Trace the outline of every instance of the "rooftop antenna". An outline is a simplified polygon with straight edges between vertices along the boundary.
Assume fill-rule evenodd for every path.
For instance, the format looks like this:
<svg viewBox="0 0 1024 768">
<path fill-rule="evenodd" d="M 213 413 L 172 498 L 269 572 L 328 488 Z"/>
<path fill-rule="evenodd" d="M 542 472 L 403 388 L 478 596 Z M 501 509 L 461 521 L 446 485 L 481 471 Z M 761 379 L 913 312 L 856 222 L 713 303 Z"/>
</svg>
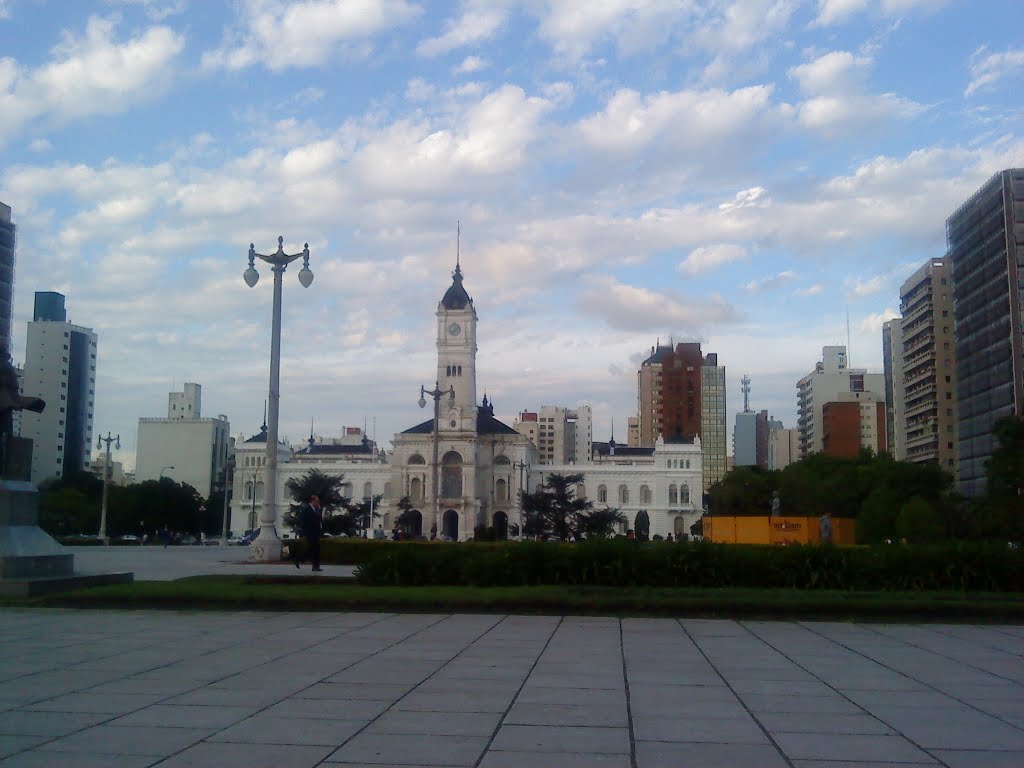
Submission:
<svg viewBox="0 0 1024 768">
<path fill-rule="evenodd" d="M 848 370 L 852 368 L 852 355 L 850 337 L 850 326 L 849 307 L 847 303 L 846 310 L 846 323 L 847 337 L 846 362 Z"/>
<path fill-rule="evenodd" d="M 742 388 L 744 406 L 743 411 L 745 413 L 750 413 L 749 403 L 749 399 L 751 380 L 747 374 L 744 374 L 741 380 L 741 390 Z"/>
<path fill-rule="evenodd" d="M 263 431 L 267 431 L 268 428 L 266 423 L 267 419 L 267 400 L 265 400 L 264 409 L 263 423 L 262 427 Z"/>
</svg>

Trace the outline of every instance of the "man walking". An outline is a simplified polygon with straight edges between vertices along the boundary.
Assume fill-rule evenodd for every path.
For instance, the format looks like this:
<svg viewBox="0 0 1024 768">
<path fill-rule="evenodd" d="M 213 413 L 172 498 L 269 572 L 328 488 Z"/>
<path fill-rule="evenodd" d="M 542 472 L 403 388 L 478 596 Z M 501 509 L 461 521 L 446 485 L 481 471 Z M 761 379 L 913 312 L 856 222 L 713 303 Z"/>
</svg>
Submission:
<svg viewBox="0 0 1024 768">
<path fill-rule="evenodd" d="M 308 503 L 303 506 L 299 514 L 300 529 L 303 537 L 308 543 L 309 557 L 312 562 L 312 571 L 317 572 L 322 570 L 320 562 L 320 548 L 323 520 L 320 500 L 317 495 L 312 495 Z M 294 560 L 296 568 L 300 568 L 301 556 L 297 546 Z"/>
</svg>

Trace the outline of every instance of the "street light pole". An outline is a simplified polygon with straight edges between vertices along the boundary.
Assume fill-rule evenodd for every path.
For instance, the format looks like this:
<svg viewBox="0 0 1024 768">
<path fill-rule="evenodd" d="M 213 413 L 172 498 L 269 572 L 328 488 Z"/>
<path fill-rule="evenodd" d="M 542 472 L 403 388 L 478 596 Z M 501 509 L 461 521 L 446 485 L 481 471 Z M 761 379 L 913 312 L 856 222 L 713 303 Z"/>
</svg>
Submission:
<svg viewBox="0 0 1024 768">
<path fill-rule="evenodd" d="M 283 276 L 288 264 L 299 258 L 303 257 L 303 266 L 298 275 L 302 287 L 308 287 L 314 278 L 309 266 L 309 248 L 307 242 L 302 252 L 290 255 L 285 253 L 283 247 L 283 237 L 278 237 L 278 250 L 269 256 L 255 252 L 253 243 L 249 250 L 249 266 L 243 276 L 248 287 L 254 287 L 260 278 L 254 264 L 256 257 L 270 264 L 274 277 L 270 374 L 268 401 L 268 427 L 265 464 L 265 496 L 260 515 L 260 533 L 250 546 L 250 559 L 260 561 L 275 561 L 280 559 L 282 545 L 275 528 L 276 510 L 276 492 L 278 449 L 278 426 L 280 391 L 280 347 L 282 290 Z"/>
<path fill-rule="evenodd" d="M 253 475 L 251 496 L 252 500 L 252 505 L 247 532 L 251 532 L 255 528 L 256 522 L 256 493 L 258 472 L 254 471 Z"/>
<path fill-rule="evenodd" d="M 420 408 L 426 407 L 426 395 L 432 396 L 434 404 L 434 411 L 432 437 L 433 441 L 432 448 L 432 456 L 433 460 L 432 473 L 433 515 L 434 520 L 433 527 L 435 534 L 440 533 L 441 529 L 441 522 L 439 518 L 438 468 L 439 460 L 439 403 L 442 396 L 448 393 L 449 403 L 454 403 L 455 395 L 453 385 L 446 391 L 440 390 L 439 383 L 435 381 L 435 388 L 431 391 L 427 391 L 421 384 L 421 395 L 419 403 Z"/>
<path fill-rule="evenodd" d="M 171 465 L 167 466 L 164 466 L 161 470 L 159 477 L 160 480 L 164 477 L 164 473 L 168 470 L 172 470 L 176 468 L 175 467 Z"/>
<path fill-rule="evenodd" d="M 224 466 L 224 480 L 223 503 L 223 541 L 226 545 L 229 532 L 229 510 L 228 506 L 229 492 L 229 483 L 233 478 L 233 472 L 235 461 L 233 457 L 229 457 Z"/>
<path fill-rule="evenodd" d="M 99 437 L 97 443 L 97 449 L 102 449 L 105 442 L 106 446 L 101 507 L 101 516 L 99 532 L 99 537 L 104 543 L 108 543 L 108 539 L 106 531 L 107 506 L 108 498 L 108 485 L 111 474 L 111 443 L 115 443 L 116 450 L 120 450 L 120 442 L 119 435 L 112 439 L 109 430 L 106 438 Z"/>
</svg>

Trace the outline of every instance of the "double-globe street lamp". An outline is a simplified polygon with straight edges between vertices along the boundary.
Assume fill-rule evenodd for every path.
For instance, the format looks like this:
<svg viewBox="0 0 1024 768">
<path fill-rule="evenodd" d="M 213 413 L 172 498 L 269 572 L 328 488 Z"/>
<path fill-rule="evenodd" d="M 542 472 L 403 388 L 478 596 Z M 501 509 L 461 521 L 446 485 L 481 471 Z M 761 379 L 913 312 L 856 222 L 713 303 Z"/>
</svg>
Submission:
<svg viewBox="0 0 1024 768">
<path fill-rule="evenodd" d="M 265 493 L 260 515 L 260 532 L 250 546 L 250 559 L 260 561 L 275 561 L 280 559 L 282 545 L 275 528 L 278 445 L 278 425 L 280 390 L 280 347 L 282 291 L 283 274 L 288 264 L 302 256 L 304 265 L 297 275 L 303 287 L 309 287 L 313 279 L 313 274 L 309 267 L 309 248 L 307 242 L 301 252 L 294 254 L 285 254 L 283 247 L 283 237 L 278 237 L 278 250 L 272 255 L 258 254 L 251 243 L 249 251 L 249 266 L 242 277 L 251 289 L 258 283 L 259 275 L 254 265 L 256 257 L 270 264 L 274 277 L 270 374 L 268 401 L 268 426 L 265 465 Z"/>
<path fill-rule="evenodd" d="M 436 536 L 441 530 L 441 523 L 439 516 L 438 472 L 439 466 L 439 426 L 440 398 L 447 394 L 449 399 L 449 405 L 454 404 L 455 398 L 454 387 L 450 386 L 448 390 L 439 390 L 439 383 L 435 381 L 435 388 L 431 391 L 427 391 L 421 384 L 421 396 L 419 400 L 419 406 L 423 409 L 426 405 L 426 396 L 433 397 L 434 407 L 432 437 L 432 483 L 433 505 L 433 531 Z"/>
<path fill-rule="evenodd" d="M 115 437 L 111 437 L 109 430 L 106 438 L 99 437 L 97 443 L 97 449 L 102 449 L 105 443 L 106 445 L 103 480 L 99 537 L 105 543 L 109 542 L 106 531 L 107 505 L 108 499 L 108 484 L 112 473 L 111 460 L 111 443 L 115 443 L 115 448 L 120 451 L 120 440 L 119 435 Z"/>
</svg>

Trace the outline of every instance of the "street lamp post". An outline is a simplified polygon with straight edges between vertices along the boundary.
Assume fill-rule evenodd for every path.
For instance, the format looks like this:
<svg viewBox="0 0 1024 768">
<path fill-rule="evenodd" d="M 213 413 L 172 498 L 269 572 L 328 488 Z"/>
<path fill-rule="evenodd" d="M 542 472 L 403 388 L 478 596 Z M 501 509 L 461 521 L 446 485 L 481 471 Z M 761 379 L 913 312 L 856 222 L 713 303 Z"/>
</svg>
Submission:
<svg viewBox="0 0 1024 768">
<path fill-rule="evenodd" d="M 223 512 L 223 533 L 222 537 L 226 545 L 229 533 L 229 484 L 233 479 L 233 472 L 236 459 L 232 456 L 227 459 L 224 468 Z"/>
<path fill-rule="evenodd" d="M 513 469 L 519 469 L 520 474 L 519 483 L 519 525 L 520 535 L 522 534 L 523 520 L 524 486 L 524 474 L 528 467 L 523 460 L 521 460 L 512 464 Z M 529 494 L 529 477 L 527 473 L 526 478 L 526 493 Z"/>
<path fill-rule="evenodd" d="M 253 475 L 251 491 L 252 504 L 247 532 L 251 532 L 256 527 L 256 493 L 258 473 L 254 471 Z"/>
<path fill-rule="evenodd" d="M 435 534 L 441 531 L 439 515 L 438 472 L 439 456 L 439 399 L 447 393 L 450 405 L 454 403 L 455 393 L 452 385 L 445 391 L 440 390 L 438 382 L 435 382 L 435 388 L 431 391 L 427 391 L 421 384 L 421 396 L 419 400 L 419 406 L 423 409 L 426 405 L 426 396 L 432 396 L 434 404 L 432 439 L 432 456 L 433 460 L 432 473 L 433 515 L 434 521 L 433 526 Z"/>
<path fill-rule="evenodd" d="M 161 470 L 159 477 L 160 480 L 164 477 L 164 473 L 168 470 L 172 470 L 176 468 L 172 465 L 168 465 L 170 466 L 164 466 Z"/>
<path fill-rule="evenodd" d="M 302 287 L 308 287 L 314 278 L 309 266 L 309 248 L 307 242 L 302 252 L 290 255 L 285 253 L 283 247 L 283 237 L 278 237 L 278 250 L 269 256 L 255 252 L 253 243 L 249 250 L 249 266 L 243 276 L 248 287 L 254 287 L 260 277 L 253 263 L 258 258 L 270 264 L 274 277 L 270 374 L 268 402 L 268 427 L 265 464 L 265 496 L 260 515 L 260 533 L 250 546 L 250 559 L 260 561 L 275 561 L 280 559 L 282 545 L 275 528 L 276 510 L 276 491 L 278 448 L 278 425 L 280 390 L 280 348 L 282 292 L 283 274 L 287 266 L 299 257 L 303 257 L 303 266 L 297 275 Z"/>
<path fill-rule="evenodd" d="M 102 449 L 105 443 L 106 447 L 104 469 L 101 508 L 101 516 L 99 532 L 99 537 L 104 543 L 108 543 L 106 528 L 108 493 L 108 485 L 111 474 L 111 443 L 115 443 L 115 448 L 120 451 L 120 442 L 119 435 L 112 439 L 109 430 L 106 438 L 99 437 L 97 443 L 97 449 Z"/>
</svg>

